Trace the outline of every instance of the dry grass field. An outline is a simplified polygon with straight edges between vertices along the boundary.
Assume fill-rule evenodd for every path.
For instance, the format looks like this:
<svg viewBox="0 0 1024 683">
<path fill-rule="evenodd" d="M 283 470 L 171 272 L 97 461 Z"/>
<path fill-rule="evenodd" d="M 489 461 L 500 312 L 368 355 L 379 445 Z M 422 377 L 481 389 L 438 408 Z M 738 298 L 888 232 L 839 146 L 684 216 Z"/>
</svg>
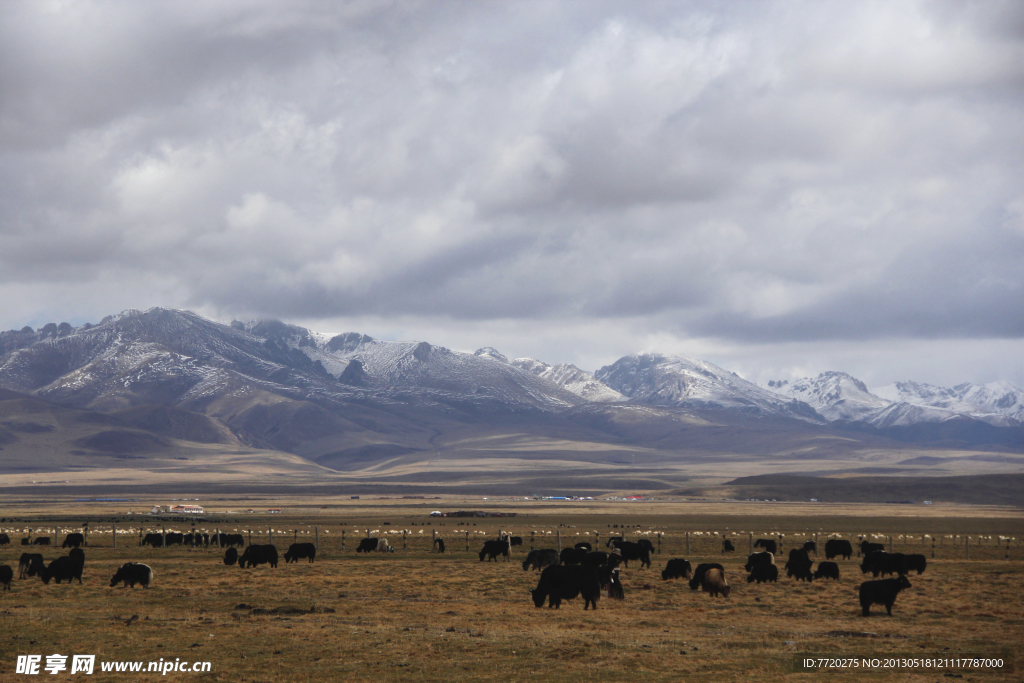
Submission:
<svg viewBox="0 0 1024 683">
<path fill-rule="evenodd" d="M 321 549 L 316 562 L 243 569 L 223 565 L 218 549 L 139 548 L 137 532 L 140 517 L 93 515 L 83 585 L 43 585 L 38 579 L 14 580 L 12 590 L 0 593 L 0 681 L 33 680 L 14 671 L 17 654 L 96 654 L 98 661 L 176 659 L 212 662 L 211 673 L 93 674 L 99 680 L 201 679 L 224 681 L 545 681 L 817 680 L 826 673 L 795 673 L 793 663 L 797 652 L 881 657 L 1000 653 L 1024 664 L 1024 548 L 1014 539 L 1007 562 L 999 534 L 1020 538 L 1024 524 L 1018 511 L 950 517 L 879 516 L 852 508 L 841 516 L 673 513 L 648 507 L 610 512 L 597 504 L 584 514 L 543 513 L 509 519 L 430 520 L 422 509 L 365 507 L 281 517 L 227 516 L 198 526 L 232 531 L 252 528 L 255 542 L 266 542 L 271 525 L 281 554 L 294 539 L 312 540 L 313 524 L 319 526 Z M 843 579 L 806 584 L 785 578 L 772 585 L 746 584 L 743 570 L 749 534 L 784 534 L 784 551 L 818 532 L 822 544 L 827 533 L 894 535 L 895 551 L 932 553 L 928 534 L 944 536 L 925 574 L 909 576 L 914 587 L 899 596 L 891 618 L 878 606 L 867 620 L 860 616 L 856 588 L 863 579 L 856 558 L 839 562 Z M 622 572 L 626 600 L 601 599 L 598 611 L 585 611 L 579 598 L 555 610 L 535 608 L 528 593 L 538 576 L 520 567 L 533 531 L 535 547 L 556 547 L 559 531 L 564 546 L 623 530 L 632 538 L 643 532 L 662 548 L 650 570 L 632 564 Z M 727 600 L 691 591 L 684 581 L 662 581 L 660 572 L 670 557 L 723 563 L 734 592 Z M 475 551 L 502 528 L 524 537 L 526 547 L 514 549 L 512 562 L 480 563 Z M 151 589 L 109 588 L 109 579 L 121 562 L 147 562 L 156 574 Z M 81 525 L 81 516 L 56 520 L 39 514 L 29 504 L 0 526 L 9 530 L 59 525 L 69 531 Z M 353 549 L 367 528 L 387 532 L 396 553 L 357 555 Z M 886 681 L 942 681 L 945 672 L 876 672 L 843 676 Z M 1024 680 L 1018 672 L 955 672 L 968 681 Z M 430 553 L 431 528 L 448 541 L 449 554 Z M 731 534 L 738 552 L 723 557 L 716 532 Z M 0 561 L 16 567 L 21 545 L 0 548 Z M 966 553 L 959 535 L 990 536 Z M 108 528 L 114 519 L 125 533 L 113 549 Z M 67 552 L 55 548 L 41 551 L 48 560 Z M 340 531 L 346 529 L 346 549 L 342 551 Z M 142 521 L 159 531 L 161 522 Z"/>
</svg>

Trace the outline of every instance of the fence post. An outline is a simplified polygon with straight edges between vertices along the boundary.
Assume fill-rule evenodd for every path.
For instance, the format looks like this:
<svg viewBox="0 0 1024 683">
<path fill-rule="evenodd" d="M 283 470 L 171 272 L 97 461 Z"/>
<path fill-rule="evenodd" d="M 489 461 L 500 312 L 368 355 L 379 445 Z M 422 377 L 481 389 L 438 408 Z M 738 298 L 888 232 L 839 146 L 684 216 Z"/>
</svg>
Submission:
<svg viewBox="0 0 1024 683">
<path fill-rule="evenodd" d="M 403 529 L 403 550 L 407 550 L 407 530 Z"/>
<path fill-rule="evenodd" d="M 117 537 L 116 524 L 112 526 L 112 537 L 113 547 L 116 548 L 117 546 Z"/>
<path fill-rule="evenodd" d="M 469 549 L 469 529 L 465 529 L 465 549 L 468 553 Z"/>
<path fill-rule="evenodd" d="M 660 555 L 662 552 L 662 539 L 663 533 L 659 531 L 658 538 L 659 541 L 658 546 L 658 554 Z"/>
<path fill-rule="evenodd" d="M 162 525 L 162 547 L 167 547 L 166 540 L 166 525 Z"/>
<path fill-rule="evenodd" d="M 143 530 L 141 525 L 140 524 L 139 531 L 139 539 L 138 544 L 140 548 L 142 546 L 143 534 Z"/>
<path fill-rule="evenodd" d="M 59 537 L 59 525 L 55 525 L 54 530 L 54 544 L 55 548 L 60 546 Z"/>
<path fill-rule="evenodd" d="M 558 546 L 559 553 L 560 553 L 562 549 L 561 537 L 560 528 L 555 531 L 557 532 Z"/>
<path fill-rule="evenodd" d="M 343 552 L 345 549 L 345 531 L 346 530 L 342 529 L 341 534 L 341 545 Z"/>
<path fill-rule="evenodd" d="M 297 543 L 297 530 L 293 529 L 294 538 L 293 542 L 296 543 Z"/>
<path fill-rule="evenodd" d="M 936 556 L 936 540 L 934 536 L 933 535 L 932 541 L 933 539 L 932 548 L 932 552 L 931 556 L 934 560 Z"/>
<path fill-rule="evenodd" d="M 319 552 L 320 547 L 319 536 L 318 526 L 314 526 L 315 532 L 315 546 Z"/>
<path fill-rule="evenodd" d="M 1007 538 L 1006 545 L 1006 549 L 1005 560 L 1009 561 L 1010 557 L 1009 555 L 1010 549 L 1010 540 L 1011 539 Z"/>
<path fill-rule="evenodd" d="M 687 557 L 689 557 L 691 553 L 690 546 L 690 532 L 686 531 L 686 553 Z"/>
<path fill-rule="evenodd" d="M 268 527 L 268 533 L 269 545 L 273 545 L 273 529 L 270 527 Z"/>
<path fill-rule="evenodd" d="M 749 550 L 748 554 L 752 554 L 753 552 L 753 534 L 751 531 L 749 534 Z"/>
<path fill-rule="evenodd" d="M 965 559 L 969 561 L 970 559 L 970 538 L 968 535 L 965 540 L 966 540 L 965 545 L 966 558 Z"/>
<path fill-rule="evenodd" d="M 891 534 L 889 537 L 889 551 L 891 555 L 894 552 L 893 547 L 893 537 Z"/>
<path fill-rule="evenodd" d="M 247 531 L 248 531 L 249 546 L 250 545 L 252 545 L 252 532 L 250 527 Z"/>
<path fill-rule="evenodd" d="M 530 541 L 530 550 L 532 551 L 534 550 L 535 538 L 535 530 L 531 530 Z"/>
</svg>

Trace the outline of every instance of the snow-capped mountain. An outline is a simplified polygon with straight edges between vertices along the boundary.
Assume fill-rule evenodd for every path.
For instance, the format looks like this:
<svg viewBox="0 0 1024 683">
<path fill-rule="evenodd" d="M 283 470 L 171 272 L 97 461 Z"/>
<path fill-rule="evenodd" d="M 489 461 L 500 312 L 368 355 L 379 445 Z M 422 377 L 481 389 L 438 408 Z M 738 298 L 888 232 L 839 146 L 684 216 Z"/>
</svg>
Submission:
<svg viewBox="0 0 1024 683">
<path fill-rule="evenodd" d="M 1019 422 L 1024 422 L 1024 390 L 1005 382 L 994 382 L 982 385 L 964 383 L 951 388 L 940 387 L 923 383 L 903 381 L 874 390 L 876 394 L 892 401 L 903 402 L 914 405 L 930 407 L 961 414 L 972 416 L 998 426 L 1008 424 L 1007 420 L 998 420 L 997 415 Z"/>
<path fill-rule="evenodd" d="M 817 440 L 827 420 L 845 430 L 911 441 L 926 438 L 932 443 L 1020 445 L 1021 391 L 1007 384 L 961 385 L 951 390 L 900 383 L 896 403 L 867 391 L 862 382 L 842 373 L 824 373 L 817 378 L 760 387 L 710 363 L 677 356 L 638 354 L 622 358 L 592 375 L 572 365 L 551 365 L 527 357 L 511 360 L 490 346 L 467 354 L 420 341 L 384 341 L 354 331 L 331 336 L 274 320 L 221 324 L 187 311 L 156 308 L 145 311 L 130 310 L 78 328 L 63 323 L 0 333 L 0 388 L 69 409 L 95 411 L 166 437 L 152 425 L 165 422 L 200 425 L 186 430 L 190 440 L 218 431 L 219 444 L 234 440 L 249 447 L 286 451 L 336 469 L 408 453 L 433 452 L 447 440 L 461 449 L 469 433 L 491 445 L 498 434 L 519 455 L 522 439 L 543 458 L 551 455 L 544 444 L 581 442 L 606 444 L 587 453 L 612 452 L 622 447 L 693 443 L 684 425 L 717 424 L 714 417 L 693 415 L 692 411 L 727 411 L 739 433 L 778 428 L 780 422 L 745 418 L 795 418 L 785 429 Z M 718 432 L 701 443 L 710 451 L 730 452 L 736 447 Z M 10 443 L 18 437 L 5 434 L 0 420 L 0 443 Z M 775 437 L 766 437 L 763 453 L 772 452 Z M 159 417 L 125 416 L 129 410 Z M 963 417 L 964 406 L 971 407 L 971 417 Z"/>
<path fill-rule="evenodd" d="M 600 403 L 626 401 L 626 397 L 596 379 L 594 375 L 569 364 L 552 365 L 530 358 L 519 358 L 511 361 L 512 365 L 537 376 L 546 379 L 591 402 Z M 485 349 L 481 349 L 478 354 Z"/>
<path fill-rule="evenodd" d="M 830 371 L 822 373 L 817 378 L 806 378 L 790 382 L 786 380 L 768 381 L 768 388 L 777 393 L 805 402 L 830 421 L 842 420 L 859 421 L 868 420 L 879 411 L 888 407 L 892 402 L 871 393 L 863 382 L 845 373 Z"/>
<path fill-rule="evenodd" d="M 753 415 L 774 415 L 814 421 L 823 420 L 812 407 L 801 401 L 784 397 L 741 378 L 737 375 L 705 361 L 699 361 L 680 356 L 641 353 L 622 358 L 611 365 L 603 367 L 594 374 L 596 378 L 635 402 L 652 405 L 740 411 Z"/>
</svg>

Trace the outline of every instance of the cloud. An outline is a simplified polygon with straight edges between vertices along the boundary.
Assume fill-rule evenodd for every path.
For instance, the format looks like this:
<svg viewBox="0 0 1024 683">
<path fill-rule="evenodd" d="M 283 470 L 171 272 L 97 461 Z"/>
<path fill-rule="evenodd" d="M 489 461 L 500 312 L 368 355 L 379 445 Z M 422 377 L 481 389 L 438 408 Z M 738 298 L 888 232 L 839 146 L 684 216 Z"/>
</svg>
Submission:
<svg viewBox="0 0 1024 683">
<path fill-rule="evenodd" d="M 633 326 L 623 345 L 667 334 L 681 342 L 717 339 L 724 344 L 851 343 L 892 339 L 1020 339 L 1024 334 L 1023 132 L 1019 125 L 1024 87 L 1024 15 L 1018 3 L 825 2 L 709 4 L 286 2 L 251 3 L 6 3 L 0 11 L 0 295 L 19 304 L 3 307 L 0 326 L 13 327 L 160 304 L 218 313 L 310 320 L 417 320 L 425 332 L 446 325 L 509 334 L 504 325 L 565 331 Z"/>
</svg>

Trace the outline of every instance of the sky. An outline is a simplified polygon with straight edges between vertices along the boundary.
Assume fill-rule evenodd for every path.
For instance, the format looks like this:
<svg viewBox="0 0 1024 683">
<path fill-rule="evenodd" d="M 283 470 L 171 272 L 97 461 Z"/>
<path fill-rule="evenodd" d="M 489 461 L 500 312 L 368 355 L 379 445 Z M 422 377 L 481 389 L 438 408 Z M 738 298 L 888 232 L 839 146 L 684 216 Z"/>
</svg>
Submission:
<svg viewBox="0 0 1024 683">
<path fill-rule="evenodd" d="M 908 379 L 945 385 L 1004 380 L 1024 387 L 1024 4 L 1014 0 L 983 2 L 609 2 L 281 1 L 114 2 L 14 0 L 0 4 L 0 330 L 65 321 L 78 325 L 129 308 L 186 308 L 218 320 L 276 318 L 326 332 L 358 331 L 378 338 L 419 339 L 462 351 L 490 345 L 506 354 L 595 369 L 633 352 L 654 351 L 706 359 L 758 382 L 844 370 L 875 386 Z"/>
</svg>

